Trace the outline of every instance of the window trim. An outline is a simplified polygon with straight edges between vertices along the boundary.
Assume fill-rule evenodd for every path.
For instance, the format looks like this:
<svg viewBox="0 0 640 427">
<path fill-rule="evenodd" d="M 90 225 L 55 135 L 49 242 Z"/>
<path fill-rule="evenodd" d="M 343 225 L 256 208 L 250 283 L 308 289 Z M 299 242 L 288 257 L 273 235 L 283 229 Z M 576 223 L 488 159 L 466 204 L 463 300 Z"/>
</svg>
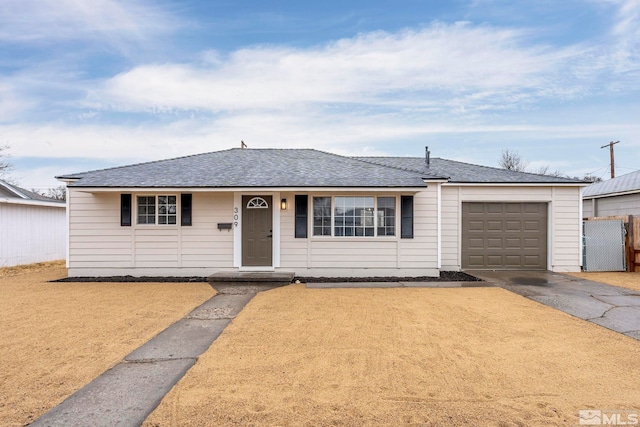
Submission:
<svg viewBox="0 0 640 427">
<path fill-rule="evenodd" d="M 400 196 L 397 194 L 382 193 L 373 195 L 369 194 L 356 193 L 354 194 L 351 193 L 347 194 L 309 194 L 308 211 L 309 213 L 308 218 L 309 238 L 326 240 L 327 239 L 335 239 L 346 240 L 353 239 L 370 241 L 376 239 L 391 240 L 395 240 L 399 239 L 399 228 L 400 224 L 399 205 Z M 335 197 L 374 197 L 374 236 L 335 236 Z M 331 235 L 315 235 L 314 222 L 315 219 L 313 206 L 315 198 L 330 198 L 331 202 Z M 378 235 L 378 197 L 386 198 L 393 198 L 395 202 L 394 205 L 394 235 Z"/>
<path fill-rule="evenodd" d="M 181 198 L 179 193 L 157 193 L 153 194 L 147 193 L 135 194 L 135 225 L 142 227 L 151 227 L 155 226 L 160 227 L 177 227 L 181 225 Z M 160 224 L 159 221 L 160 212 L 158 198 L 163 196 L 176 198 L 176 214 L 175 212 L 176 222 L 172 224 Z M 139 197 L 153 197 L 155 204 L 154 223 L 151 224 L 139 222 Z"/>
</svg>

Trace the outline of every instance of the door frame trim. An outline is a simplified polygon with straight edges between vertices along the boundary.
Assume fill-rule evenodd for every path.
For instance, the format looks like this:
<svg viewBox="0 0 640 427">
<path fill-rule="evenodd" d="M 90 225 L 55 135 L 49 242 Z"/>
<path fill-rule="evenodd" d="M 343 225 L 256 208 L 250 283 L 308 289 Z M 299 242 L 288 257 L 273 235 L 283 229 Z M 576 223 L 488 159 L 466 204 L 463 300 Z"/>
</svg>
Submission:
<svg viewBox="0 0 640 427">
<path fill-rule="evenodd" d="M 280 192 L 264 191 L 252 191 L 250 192 L 234 192 L 233 208 L 231 213 L 234 225 L 233 246 L 233 267 L 246 271 L 273 271 L 280 266 L 280 209 L 278 201 L 280 200 Z M 272 243 L 272 266 L 242 266 L 242 219 L 243 205 L 242 196 L 272 196 L 272 228 L 273 232 Z"/>
</svg>

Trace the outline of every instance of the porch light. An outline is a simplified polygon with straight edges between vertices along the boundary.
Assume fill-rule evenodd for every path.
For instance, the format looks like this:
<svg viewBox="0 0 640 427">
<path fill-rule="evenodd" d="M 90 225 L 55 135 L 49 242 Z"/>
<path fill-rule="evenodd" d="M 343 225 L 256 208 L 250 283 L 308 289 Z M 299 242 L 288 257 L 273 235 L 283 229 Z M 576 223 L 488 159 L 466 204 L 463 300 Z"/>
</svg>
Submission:
<svg viewBox="0 0 640 427">
<path fill-rule="evenodd" d="M 284 197 L 282 200 L 281 198 L 281 210 L 287 210 L 287 201 Z"/>
</svg>

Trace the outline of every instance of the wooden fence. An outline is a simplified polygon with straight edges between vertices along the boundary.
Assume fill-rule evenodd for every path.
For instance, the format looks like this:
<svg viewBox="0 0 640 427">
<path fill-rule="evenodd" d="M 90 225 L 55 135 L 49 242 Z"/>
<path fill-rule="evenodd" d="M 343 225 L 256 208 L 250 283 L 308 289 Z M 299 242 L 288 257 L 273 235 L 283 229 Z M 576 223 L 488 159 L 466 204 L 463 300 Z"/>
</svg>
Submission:
<svg viewBox="0 0 640 427">
<path fill-rule="evenodd" d="M 623 220 L 626 231 L 625 242 L 627 272 L 635 272 L 640 271 L 640 217 L 636 217 L 632 215 L 625 215 L 623 216 L 594 217 L 586 218 L 584 219 L 588 221 L 607 220 Z"/>
</svg>

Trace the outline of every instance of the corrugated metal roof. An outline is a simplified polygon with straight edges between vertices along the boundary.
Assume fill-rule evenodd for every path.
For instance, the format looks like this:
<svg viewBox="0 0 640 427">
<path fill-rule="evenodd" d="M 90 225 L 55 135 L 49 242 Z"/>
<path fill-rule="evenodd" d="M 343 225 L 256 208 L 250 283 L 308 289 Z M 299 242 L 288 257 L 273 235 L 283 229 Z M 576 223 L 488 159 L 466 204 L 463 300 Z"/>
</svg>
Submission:
<svg viewBox="0 0 640 427">
<path fill-rule="evenodd" d="M 57 199 L 50 198 L 14 185 L 7 182 L 3 180 L 0 180 L 0 188 L 2 188 L 7 192 L 17 198 L 25 200 L 41 201 L 46 202 L 54 202 L 62 204 L 65 204 L 65 202 Z"/>
<path fill-rule="evenodd" d="M 593 197 L 603 196 L 620 193 L 640 192 L 640 171 L 636 171 L 602 182 L 593 184 L 585 188 L 583 192 L 583 197 L 595 198 Z"/>
</svg>

